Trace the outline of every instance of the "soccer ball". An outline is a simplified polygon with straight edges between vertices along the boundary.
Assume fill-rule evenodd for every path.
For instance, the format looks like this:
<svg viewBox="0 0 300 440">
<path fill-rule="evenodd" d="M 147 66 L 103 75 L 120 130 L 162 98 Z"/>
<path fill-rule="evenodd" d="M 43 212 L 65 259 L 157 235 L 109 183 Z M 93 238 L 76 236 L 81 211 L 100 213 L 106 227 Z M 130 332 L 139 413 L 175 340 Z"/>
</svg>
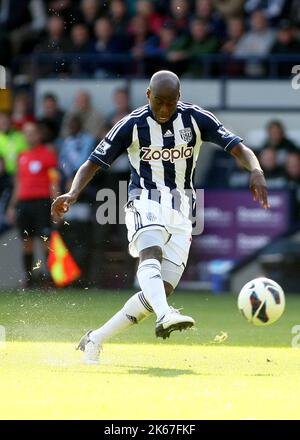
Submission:
<svg viewBox="0 0 300 440">
<path fill-rule="evenodd" d="M 242 314 L 248 321 L 257 326 L 264 326 L 272 324 L 280 318 L 285 308 L 285 297 L 284 292 L 278 283 L 268 278 L 260 277 L 248 282 L 241 290 L 238 297 L 238 307 Z"/>
</svg>

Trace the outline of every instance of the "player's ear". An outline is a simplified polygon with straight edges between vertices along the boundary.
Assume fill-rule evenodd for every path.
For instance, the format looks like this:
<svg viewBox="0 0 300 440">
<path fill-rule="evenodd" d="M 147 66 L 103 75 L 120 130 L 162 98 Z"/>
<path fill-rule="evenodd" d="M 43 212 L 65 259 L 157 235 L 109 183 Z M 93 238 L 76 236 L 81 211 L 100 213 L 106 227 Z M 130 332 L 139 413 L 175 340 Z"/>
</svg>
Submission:
<svg viewBox="0 0 300 440">
<path fill-rule="evenodd" d="M 146 95 L 148 99 L 150 99 L 151 91 L 149 87 L 146 92 Z"/>
</svg>

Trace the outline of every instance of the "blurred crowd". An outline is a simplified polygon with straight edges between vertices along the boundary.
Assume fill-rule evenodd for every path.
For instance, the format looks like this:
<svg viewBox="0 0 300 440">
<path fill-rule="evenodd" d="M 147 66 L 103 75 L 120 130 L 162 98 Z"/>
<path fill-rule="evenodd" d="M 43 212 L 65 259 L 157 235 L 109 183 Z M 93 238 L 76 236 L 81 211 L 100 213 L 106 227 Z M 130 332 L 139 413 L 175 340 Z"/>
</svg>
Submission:
<svg viewBox="0 0 300 440">
<path fill-rule="evenodd" d="M 300 54 L 300 7 L 299 0 L 78 0 L 0 0 L 0 64 L 12 68 L 14 72 L 50 76 L 90 76 L 101 77 L 116 75 L 148 75 L 161 68 L 167 68 L 187 77 L 199 77 L 206 73 L 205 63 L 198 59 L 200 55 L 219 54 L 232 57 L 230 63 L 224 62 L 223 57 L 219 62 L 210 63 L 209 75 L 226 74 L 232 76 L 246 75 L 250 77 L 261 77 L 269 73 L 270 66 L 262 61 L 247 57 L 263 57 L 272 54 L 292 57 Z M 287 60 L 280 64 L 276 74 L 280 76 L 290 75 L 291 67 L 296 62 Z M 33 73 L 30 59 L 33 54 L 37 56 Z"/>
<path fill-rule="evenodd" d="M 300 143 L 293 142 L 289 137 L 283 124 L 280 120 L 270 120 L 266 127 L 265 139 L 256 152 L 265 175 L 267 184 L 269 190 L 281 190 L 286 189 L 290 190 L 294 197 L 295 201 L 294 220 L 299 221 L 300 217 Z M 208 170 L 204 182 L 204 187 L 212 189 L 247 189 L 249 185 L 249 176 L 236 162 L 222 152 L 216 150 L 211 161 L 211 166 Z"/>
<path fill-rule="evenodd" d="M 54 154 L 57 159 L 55 167 L 59 174 L 59 181 L 60 191 L 68 190 L 75 172 L 88 157 L 99 141 L 115 123 L 131 111 L 128 91 L 125 87 L 115 90 L 113 98 L 114 102 L 114 111 L 106 118 L 93 107 L 91 95 L 86 90 L 81 90 L 77 93 L 71 110 L 65 112 L 61 109 L 58 97 L 51 93 L 47 93 L 43 96 L 41 116 L 37 117 L 33 109 L 30 94 L 23 90 L 16 94 L 11 112 L 0 112 L 0 219 L 0 231 L 5 229 L 5 217 L 4 212 L 8 205 L 14 182 L 14 177 L 18 170 L 18 162 L 20 154 L 28 149 L 43 145 Z M 117 171 L 122 178 L 123 171 L 126 179 L 128 172 L 128 163 L 123 164 L 121 159 L 112 168 L 112 172 Z M 38 133 L 37 141 L 32 145 L 26 133 L 28 128 L 33 126 Z M 95 200 L 95 191 L 91 191 L 86 194 L 88 200 Z"/>
<path fill-rule="evenodd" d="M 45 93 L 42 99 L 41 113 L 38 117 L 33 108 L 30 94 L 23 89 L 15 95 L 11 112 L 0 111 L 0 235 L 15 225 L 23 242 L 23 261 L 25 276 L 22 285 L 26 287 L 31 285 L 34 262 L 33 239 L 37 236 L 42 242 L 46 256 L 49 246 L 47 242 L 53 225 L 50 219 L 50 202 L 60 193 L 67 191 L 77 170 L 87 159 L 99 141 L 115 123 L 131 111 L 128 90 L 124 88 L 115 89 L 113 97 L 114 109 L 106 118 L 93 107 L 91 94 L 84 90 L 79 90 L 74 99 L 74 104 L 70 110 L 62 111 L 58 97 L 52 93 Z M 80 199 L 81 206 L 89 208 L 76 214 L 72 226 L 64 235 L 65 240 L 70 232 L 70 245 L 73 253 L 84 270 L 90 270 L 88 254 L 99 242 L 98 251 L 100 260 L 104 261 L 103 253 L 106 249 L 105 242 L 112 251 L 116 247 L 125 246 L 126 234 L 121 232 L 116 235 L 112 226 L 90 228 L 92 224 L 97 227 L 95 201 L 98 188 L 110 188 L 118 190 L 119 180 L 128 180 L 129 174 L 128 160 L 124 155 L 114 163 L 109 172 L 102 171 L 101 176 L 96 176 L 88 187 L 84 190 Z M 125 261 L 123 270 L 127 271 Z M 88 224 L 90 229 L 84 231 Z M 61 223 L 55 227 L 62 227 Z"/>
</svg>

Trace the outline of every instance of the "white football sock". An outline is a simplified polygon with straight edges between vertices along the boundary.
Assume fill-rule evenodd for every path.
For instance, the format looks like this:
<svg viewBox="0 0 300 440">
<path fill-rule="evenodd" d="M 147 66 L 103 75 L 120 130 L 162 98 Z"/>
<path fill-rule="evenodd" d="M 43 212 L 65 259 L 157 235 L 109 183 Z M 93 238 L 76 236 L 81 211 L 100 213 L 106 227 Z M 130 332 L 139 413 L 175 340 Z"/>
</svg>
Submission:
<svg viewBox="0 0 300 440">
<path fill-rule="evenodd" d="M 141 321 L 152 313 L 153 311 L 151 307 L 148 303 L 144 296 L 143 292 L 141 291 L 132 296 L 125 304 L 121 310 L 116 313 L 113 317 L 102 326 L 98 329 L 91 332 L 89 336 L 92 341 L 96 344 L 100 345 L 108 339 L 119 332 L 128 328 L 137 323 Z"/>
<path fill-rule="evenodd" d="M 137 275 L 141 288 L 146 299 L 151 306 L 157 316 L 158 320 L 166 314 L 169 310 L 169 306 L 167 302 L 164 285 L 161 275 L 161 266 L 160 262 L 156 259 L 152 258 L 153 259 L 148 259 L 139 264 Z"/>
</svg>

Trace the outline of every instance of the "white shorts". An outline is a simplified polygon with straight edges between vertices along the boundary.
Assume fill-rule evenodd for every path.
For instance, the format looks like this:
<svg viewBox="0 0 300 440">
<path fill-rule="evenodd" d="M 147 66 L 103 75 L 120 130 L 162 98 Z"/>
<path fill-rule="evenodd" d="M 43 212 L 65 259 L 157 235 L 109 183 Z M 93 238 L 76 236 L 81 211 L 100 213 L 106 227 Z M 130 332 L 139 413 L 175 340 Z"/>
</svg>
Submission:
<svg viewBox="0 0 300 440">
<path fill-rule="evenodd" d="M 163 253 L 163 259 L 170 261 L 176 265 L 185 267 L 188 258 L 191 241 L 192 227 L 191 221 L 176 210 L 163 206 L 157 202 L 152 200 L 136 200 L 128 202 L 125 208 L 125 220 L 128 232 L 129 250 L 130 255 L 136 258 L 139 254 L 136 244 L 136 240 L 143 231 L 163 230 L 165 237 L 165 244 L 162 249 Z"/>
</svg>

